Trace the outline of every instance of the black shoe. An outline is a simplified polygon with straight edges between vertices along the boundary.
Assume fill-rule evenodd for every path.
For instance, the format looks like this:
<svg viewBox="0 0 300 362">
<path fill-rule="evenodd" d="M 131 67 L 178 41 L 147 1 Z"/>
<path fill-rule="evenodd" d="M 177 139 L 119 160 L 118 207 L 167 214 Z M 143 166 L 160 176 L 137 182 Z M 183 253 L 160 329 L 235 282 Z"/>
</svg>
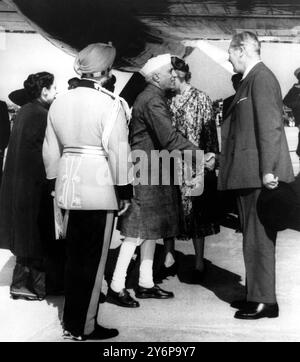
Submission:
<svg viewBox="0 0 300 362">
<path fill-rule="evenodd" d="M 240 319 L 253 320 L 254 320 L 266 317 L 267 318 L 275 318 L 279 316 L 279 311 L 278 304 L 273 304 L 257 303 L 256 306 L 250 306 L 240 310 L 235 313 L 234 318 Z"/>
<path fill-rule="evenodd" d="M 127 290 L 125 289 L 118 293 L 113 291 L 110 287 L 108 291 L 106 299 L 107 302 L 113 304 L 124 307 L 131 308 L 136 308 L 140 306 L 139 302 L 132 298 Z"/>
<path fill-rule="evenodd" d="M 25 291 L 21 290 L 15 291 L 11 290 L 10 293 L 12 299 L 16 300 L 20 299 L 30 301 L 40 301 L 44 300 L 45 297 L 39 296 L 30 292 L 26 290 Z"/>
<path fill-rule="evenodd" d="M 173 292 L 169 292 L 162 289 L 157 285 L 153 285 L 155 286 L 151 288 L 146 288 L 139 286 L 138 287 L 135 293 L 135 295 L 137 298 L 144 299 L 150 298 L 161 299 L 167 299 L 175 297 Z"/>
<path fill-rule="evenodd" d="M 109 339 L 117 336 L 119 333 L 117 329 L 111 329 L 103 327 L 99 325 L 96 325 L 95 329 L 91 334 L 87 335 L 79 336 L 81 335 L 74 335 L 70 332 L 66 330 L 64 330 L 63 334 L 63 338 L 66 339 L 70 339 L 75 341 L 96 340 L 100 340 Z"/>
<path fill-rule="evenodd" d="M 91 334 L 83 336 L 83 340 L 101 340 L 113 338 L 117 336 L 118 336 L 119 333 L 117 329 L 112 329 L 106 328 L 97 324 L 94 331 Z"/>
<path fill-rule="evenodd" d="M 169 267 L 167 267 L 163 264 L 156 274 L 154 276 L 154 280 L 159 282 L 165 279 L 169 276 L 174 276 L 177 274 L 178 268 L 178 264 L 176 261 Z"/>
<path fill-rule="evenodd" d="M 251 306 L 252 307 L 254 307 L 258 305 L 258 303 L 249 301 L 245 300 L 247 299 L 244 299 L 240 300 L 236 300 L 231 303 L 230 306 L 235 309 L 244 309 Z"/>
</svg>

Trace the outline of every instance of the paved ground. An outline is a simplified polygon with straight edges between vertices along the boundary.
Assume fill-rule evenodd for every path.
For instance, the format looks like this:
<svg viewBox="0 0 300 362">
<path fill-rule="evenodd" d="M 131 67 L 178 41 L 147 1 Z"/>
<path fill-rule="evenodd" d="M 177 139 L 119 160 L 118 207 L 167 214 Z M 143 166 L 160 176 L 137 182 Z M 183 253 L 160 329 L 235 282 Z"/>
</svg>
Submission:
<svg viewBox="0 0 300 362">
<path fill-rule="evenodd" d="M 199 284 L 190 284 L 188 276 L 194 260 L 191 242 L 178 241 L 176 246 L 180 263 L 179 276 L 169 278 L 161 285 L 166 289 L 174 291 L 176 297 L 172 300 L 149 300 L 141 301 L 141 307 L 133 310 L 119 307 L 107 303 L 101 304 L 99 322 L 104 325 L 119 328 L 120 335 L 111 341 L 133 342 L 141 341 L 152 342 L 165 342 L 169 341 L 180 342 L 223 341 L 300 341 L 300 233 L 290 230 L 279 233 L 277 251 L 277 292 L 281 315 L 276 319 L 263 319 L 256 321 L 241 321 L 233 318 L 234 310 L 230 308 L 229 302 L 243 294 L 244 272 L 241 245 L 241 234 L 236 234 L 233 230 L 223 227 L 219 235 L 207 238 L 206 257 L 212 263 L 208 265 L 207 277 Z M 5 250 L 0 250 L 0 341 L 62 341 L 59 317 L 62 311 L 63 297 L 51 297 L 41 302 L 32 302 L 9 299 L 9 286 L 15 261 L 13 256 Z"/>
</svg>

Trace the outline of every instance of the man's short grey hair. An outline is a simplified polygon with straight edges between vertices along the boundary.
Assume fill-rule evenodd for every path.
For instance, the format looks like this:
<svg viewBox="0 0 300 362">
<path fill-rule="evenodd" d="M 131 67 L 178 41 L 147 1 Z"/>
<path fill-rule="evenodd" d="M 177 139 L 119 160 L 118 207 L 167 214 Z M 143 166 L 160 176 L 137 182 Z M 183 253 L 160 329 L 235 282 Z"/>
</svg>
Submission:
<svg viewBox="0 0 300 362">
<path fill-rule="evenodd" d="M 260 55 L 261 44 L 257 37 L 254 33 L 247 31 L 243 31 L 245 32 L 238 33 L 233 36 L 230 46 L 234 48 L 235 47 L 239 47 L 243 46 L 244 47 L 248 50 L 256 53 Z"/>
</svg>

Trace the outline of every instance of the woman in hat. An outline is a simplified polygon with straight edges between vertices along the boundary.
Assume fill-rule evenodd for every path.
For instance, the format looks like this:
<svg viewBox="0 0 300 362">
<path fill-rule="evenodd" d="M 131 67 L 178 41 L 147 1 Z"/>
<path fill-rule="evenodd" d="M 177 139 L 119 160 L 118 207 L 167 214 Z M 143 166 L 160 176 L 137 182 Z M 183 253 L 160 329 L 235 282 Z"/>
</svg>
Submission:
<svg viewBox="0 0 300 362">
<path fill-rule="evenodd" d="M 47 72 L 28 75 L 24 83 L 24 87 L 29 97 L 30 101 L 20 109 L 15 120 L 9 143 L 0 196 L 0 247 L 8 249 L 16 256 L 16 265 L 14 269 L 12 282 L 10 290 L 11 295 L 14 299 L 21 298 L 29 300 L 42 300 L 46 294 L 44 257 L 48 241 L 52 241 L 51 214 L 51 200 L 48 196 L 48 190 L 42 155 L 42 147 L 47 121 L 48 108 L 56 96 L 56 87 L 53 75 Z"/>
<path fill-rule="evenodd" d="M 181 186 L 181 198 L 183 209 L 182 231 L 180 237 L 182 239 L 192 239 L 195 251 L 195 262 L 193 272 L 193 279 L 198 280 L 202 277 L 205 268 L 204 259 L 204 246 L 205 236 L 207 236 L 219 233 L 220 229 L 218 222 L 216 220 L 216 197 L 217 193 L 216 188 L 217 181 L 215 171 L 215 156 L 219 152 L 216 125 L 210 98 L 203 92 L 190 85 L 191 74 L 189 70 L 189 66 L 181 59 L 172 55 L 172 65 L 177 75 L 175 86 L 175 95 L 170 102 L 170 106 L 173 116 L 173 125 L 185 137 L 196 146 L 204 150 L 205 156 L 205 172 L 204 193 L 200 196 L 193 197 L 189 196 L 189 187 L 184 180 Z M 175 275 L 177 266 L 175 261 L 174 238 L 164 239 L 166 257 L 164 266 L 157 275 L 157 279 L 161 279 L 169 275 Z"/>
</svg>

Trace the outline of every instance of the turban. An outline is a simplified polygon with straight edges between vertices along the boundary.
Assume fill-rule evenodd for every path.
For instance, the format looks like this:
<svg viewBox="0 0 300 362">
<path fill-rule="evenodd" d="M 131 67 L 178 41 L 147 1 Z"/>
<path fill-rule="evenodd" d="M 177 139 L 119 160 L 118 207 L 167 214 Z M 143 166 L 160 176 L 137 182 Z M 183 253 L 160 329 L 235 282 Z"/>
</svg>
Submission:
<svg viewBox="0 0 300 362">
<path fill-rule="evenodd" d="M 74 63 L 74 69 L 76 73 L 80 75 L 85 74 L 93 74 L 93 76 L 99 76 L 108 69 L 110 69 L 114 61 L 116 54 L 116 49 L 110 44 L 99 43 L 95 43 L 89 45 L 78 53 Z"/>
<path fill-rule="evenodd" d="M 168 64 L 171 65 L 171 55 L 169 54 L 163 54 L 152 58 L 147 61 L 140 71 L 140 73 L 144 76 L 150 75 L 152 73 L 163 66 L 168 65 Z"/>
<path fill-rule="evenodd" d="M 297 68 L 294 72 L 295 77 L 298 77 L 298 75 L 300 72 L 300 68 Z"/>
</svg>

